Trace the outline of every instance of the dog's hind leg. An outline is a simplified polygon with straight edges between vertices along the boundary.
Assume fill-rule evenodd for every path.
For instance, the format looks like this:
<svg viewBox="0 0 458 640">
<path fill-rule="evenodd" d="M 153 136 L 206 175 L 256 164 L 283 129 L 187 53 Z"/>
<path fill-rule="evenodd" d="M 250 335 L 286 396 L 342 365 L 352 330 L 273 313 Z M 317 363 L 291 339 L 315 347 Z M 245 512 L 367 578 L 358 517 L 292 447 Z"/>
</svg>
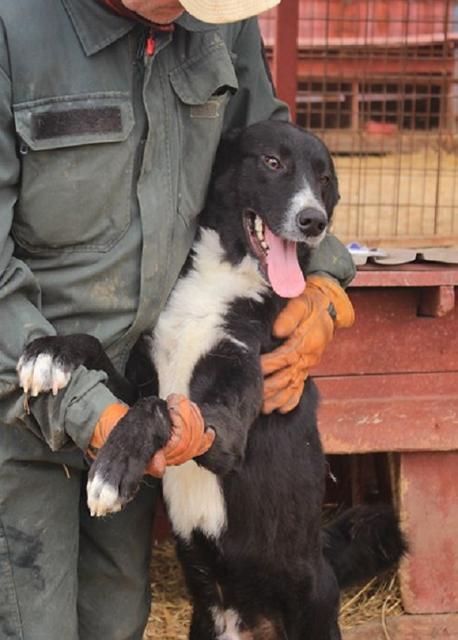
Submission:
<svg viewBox="0 0 458 640">
<path fill-rule="evenodd" d="M 193 604 L 193 617 L 189 636 L 191 640 L 218 640 L 221 629 L 217 630 L 218 613 L 223 607 L 223 597 L 222 590 L 218 582 L 218 576 L 221 560 L 220 552 L 214 541 L 208 538 L 197 529 L 187 541 L 177 535 L 176 544 L 177 556 L 182 566 L 187 588 Z"/>
<path fill-rule="evenodd" d="M 298 614 L 294 621 L 290 621 L 288 625 L 287 640 L 341 640 L 341 634 L 339 628 L 337 616 L 337 610 L 324 610 L 319 606 L 312 604 L 310 610 L 305 613 Z"/>
<path fill-rule="evenodd" d="M 194 609 L 193 611 L 189 635 L 189 640 L 217 640 L 217 637 L 213 620 L 210 612 L 205 610 L 203 611 L 199 609 Z"/>
<path fill-rule="evenodd" d="M 328 564 L 324 562 L 322 571 L 318 580 L 317 588 L 311 603 L 310 611 L 311 615 L 307 615 L 308 620 L 307 622 L 308 632 L 298 636 L 298 640 L 341 640 L 341 635 L 338 622 L 340 595 L 340 591 L 334 573 Z"/>
<path fill-rule="evenodd" d="M 284 616 L 284 621 L 288 640 L 341 640 L 341 635 L 338 624 L 339 602 L 340 593 L 334 573 L 326 561 L 323 561 L 315 580 L 313 590 L 304 598 L 302 589 L 296 594 L 291 594 L 288 610 Z"/>
</svg>

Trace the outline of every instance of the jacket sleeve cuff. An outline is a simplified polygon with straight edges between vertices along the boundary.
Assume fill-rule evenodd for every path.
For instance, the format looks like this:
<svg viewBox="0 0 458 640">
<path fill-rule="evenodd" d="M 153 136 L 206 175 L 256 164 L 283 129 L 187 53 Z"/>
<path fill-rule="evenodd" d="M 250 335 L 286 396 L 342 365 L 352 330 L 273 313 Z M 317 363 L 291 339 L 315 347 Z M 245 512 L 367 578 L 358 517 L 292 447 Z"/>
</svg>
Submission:
<svg viewBox="0 0 458 640">
<path fill-rule="evenodd" d="M 32 417 L 34 423 L 39 425 L 41 435 L 53 451 L 59 450 L 64 446 L 70 444 L 69 439 L 82 450 L 86 452 L 96 424 L 101 414 L 107 406 L 119 401 L 103 383 L 107 377 L 105 373 L 101 371 L 87 370 L 84 366 L 80 366 L 74 371 L 67 387 L 54 396 L 47 394 L 31 399 L 29 420 Z"/>
<path fill-rule="evenodd" d="M 76 401 L 70 404 L 65 415 L 65 431 L 69 437 L 73 440 L 80 449 L 86 452 L 88 448 L 96 425 L 101 415 L 108 406 L 119 401 L 108 389 L 104 384 L 99 383 Z"/>
<path fill-rule="evenodd" d="M 333 278 L 339 282 L 344 289 L 352 281 L 356 273 L 356 268 L 350 253 L 344 245 L 332 234 L 327 234 L 317 249 L 313 251 L 307 270 L 308 275 L 314 274 L 325 275 Z"/>
</svg>

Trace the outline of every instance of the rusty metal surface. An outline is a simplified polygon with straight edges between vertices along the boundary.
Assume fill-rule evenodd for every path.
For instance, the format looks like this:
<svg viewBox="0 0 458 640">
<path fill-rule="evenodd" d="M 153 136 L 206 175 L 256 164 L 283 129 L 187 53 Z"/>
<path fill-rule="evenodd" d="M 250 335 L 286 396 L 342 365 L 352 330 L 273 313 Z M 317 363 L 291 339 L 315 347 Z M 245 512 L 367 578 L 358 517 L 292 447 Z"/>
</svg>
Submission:
<svg viewBox="0 0 458 640">
<path fill-rule="evenodd" d="M 401 458 L 400 479 L 400 498 L 403 527 L 409 541 L 410 552 L 403 564 L 400 572 L 402 597 L 405 610 L 410 613 L 445 613 L 458 612 L 458 451 L 447 453 L 431 453 L 403 454 Z"/>
</svg>

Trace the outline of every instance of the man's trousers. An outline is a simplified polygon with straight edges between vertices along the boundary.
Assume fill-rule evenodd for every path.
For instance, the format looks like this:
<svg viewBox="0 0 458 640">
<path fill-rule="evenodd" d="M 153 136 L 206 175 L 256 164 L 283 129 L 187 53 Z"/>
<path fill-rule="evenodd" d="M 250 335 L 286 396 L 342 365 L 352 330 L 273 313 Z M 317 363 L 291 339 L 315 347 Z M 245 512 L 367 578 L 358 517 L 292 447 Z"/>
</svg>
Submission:
<svg viewBox="0 0 458 640">
<path fill-rule="evenodd" d="M 141 640 L 150 607 L 149 566 L 155 504 L 159 483 L 153 479 L 146 479 L 135 499 L 120 513 L 100 519 L 91 517 L 86 506 L 85 486 L 87 475 L 87 465 L 81 452 L 76 449 L 52 453 L 46 444 L 24 428 L 0 425 L 0 640 Z"/>
</svg>

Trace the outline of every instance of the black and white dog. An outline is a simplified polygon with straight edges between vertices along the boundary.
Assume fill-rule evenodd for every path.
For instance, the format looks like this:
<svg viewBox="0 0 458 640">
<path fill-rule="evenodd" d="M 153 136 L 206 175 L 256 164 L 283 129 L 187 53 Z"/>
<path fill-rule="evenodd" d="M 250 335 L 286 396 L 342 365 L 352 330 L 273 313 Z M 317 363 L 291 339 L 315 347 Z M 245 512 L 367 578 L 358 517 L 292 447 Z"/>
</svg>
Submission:
<svg viewBox="0 0 458 640">
<path fill-rule="evenodd" d="M 89 471 L 88 504 L 93 515 L 100 516 L 120 510 L 135 495 L 150 457 L 169 440 L 171 425 L 164 399 L 171 393 L 185 394 L 199 405 L 206 424 L 217 432 L 213 447 L 203 456 L 166 471 L 163 489 L 194 608 L 190 636 L 191 640 L 338 640 L 339 586 L 367 577 L 396 562 L 405 549 L 395 516 L 389 508 L 351 510 L 324 531 L 320 523 L 326 468 L 316 424 L 317 391 L 311 379 L 307 381 L 299 407 L 286 414 L 261 415 L 262 381 L 260 354 L 277 346 L 271 335 L 272 323 L 289 298 L 300 294 L 305 286 L 303 272 L 311 251 L 323 239 L 339 196 L 336 176 L 330 155 L 321 140 L 291 124 L 268 121 L 235 133 L 222 144 L 192 253 L 153 331 L 143 336 L 133 351 L 128 367 L 128 383 L 116 373 L 96 339 L 85 335 L 38 339 L 27 347 L 17 367 L 22 388 L 35 394 L 62 388 L 77 365 L 107 370 L 112 391 L 134 406 L 111 434 Z"/>
</svg>

